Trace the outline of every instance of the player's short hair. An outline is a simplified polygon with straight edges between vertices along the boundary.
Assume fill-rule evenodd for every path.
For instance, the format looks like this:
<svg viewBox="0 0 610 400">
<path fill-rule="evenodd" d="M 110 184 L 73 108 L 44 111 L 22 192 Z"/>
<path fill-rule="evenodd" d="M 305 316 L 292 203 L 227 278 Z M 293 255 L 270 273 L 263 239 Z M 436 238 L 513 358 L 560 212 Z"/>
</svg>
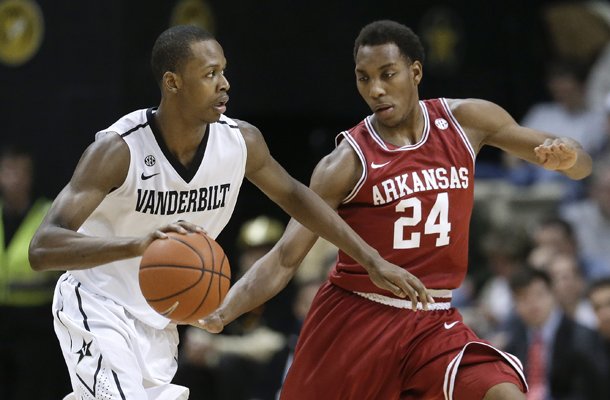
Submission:
<svg viewBox="0 0 610 400">
<path fill-rule="evenodd" d="M 353 53 L 354 61 L 360 47 L 365 46 L 373 46 L 394 43 L 399 49 L 401 53 L 411 62 L 418 61 L 423 64 L 424 60 L 424 51 L 423 46 L 418 36 L 408 27 L 395 21 L 387 20 L 380 20 L 370 23 L 363 27 L 355 41 Z"/>
<path fill-rule="evenodd" d="M 155 80 L 160 84 L 163 76 L 167 71 L 174 72 L 178 70 L 185 61 L 191 57 L 191 52 L 190 45 L 195 42 L 210 40 L 215 40 L 214 36 L 207 31 L 199 27 L 192 25 L 179 25 L 170 28 L 161 33 L 155 42 L 152 50 L 151 59 L 151 66 Z"/>
</svg>

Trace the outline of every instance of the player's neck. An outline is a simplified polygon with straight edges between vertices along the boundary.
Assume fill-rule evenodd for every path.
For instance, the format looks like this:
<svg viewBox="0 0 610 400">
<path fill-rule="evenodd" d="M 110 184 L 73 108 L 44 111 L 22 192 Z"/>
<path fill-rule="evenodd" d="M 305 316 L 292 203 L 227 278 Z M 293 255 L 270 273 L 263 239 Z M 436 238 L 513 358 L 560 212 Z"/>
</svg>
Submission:
<svg viewBox="0 0 610 400">
<path fill-rule="evenodd" d="M 390 126 L 382 124 L 377 118 L 373 117 L 373 124 L 378 134 L 387 142 L 400 147 L 407 145 L 412 145 L 418 143 L 422 136 L 425 123 L 423 115 L 419 106 L 412 108 L 411 113 L 405 116 L 398 124 Z"/>
<path fill-rule="evenodd" d="M 165 144 L 169 150 L 180 162 L 186 166 L 190 163 L 200 144 L 206 132 L 207 124 L 199 122 L 193 124 L 185 118 L 181 113 L 168 111 L 168 109 L 161 104 L 155 114 L 156 123 Z"/>
<path fill-rule="evenodd" d="M 179 107 L 163 102 L 161 102 L 155 114 L 156 121 L 166 139 L 173 139 L 173 137 L 180 138 L 177 140 L 181 141 L 191 137 L 200 140 L 203 136 L 207 127 L 207 123 L 203 122 L 199 119 L 190 117 L 184 114 Z"/>
</svg>

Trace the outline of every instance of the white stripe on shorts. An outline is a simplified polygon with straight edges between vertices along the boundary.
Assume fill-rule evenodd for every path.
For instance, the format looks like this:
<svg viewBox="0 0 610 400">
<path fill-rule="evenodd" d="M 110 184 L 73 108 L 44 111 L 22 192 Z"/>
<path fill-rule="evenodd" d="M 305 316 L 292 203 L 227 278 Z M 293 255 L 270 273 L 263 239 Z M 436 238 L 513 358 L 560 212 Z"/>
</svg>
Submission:
<svg viewBox="0 0 610 400">
<path fill-rule="evenodd" d="M 369 300 L 379 303 L 397 308 L 406 309 L 412 309 L 412 302 L 409 300 L 394 298 L 375 293 L 355 292 L 354 293 Z M 427 291 L 431 296 L 437 298 L 435 303 L 428 303 L 428 311 L 439 310 L 447 310 L 451 308 L 451 301 L 452 294 L 451 290 L 439 289 L 433 289 Z M 420 302 L 417 303 L 417 310 L 423 310 L 423 304 Z M 438 300 L 440 298 L 447 301 Z"/>
<path fill-rule="evenodd" d="M 506 360 L 513 368 L 519 376 L 527 389 L 527 384 L 523 370 L 522 364 L 517 357 L 509 353 L 504 352 L 486 343 L 478 342 L 470 342 L 465 344 L 459 354 L 448 364 L 445 375 L 443 387 L 445 400 L 453 400 L 453 393 L 455 386 L 455 382 L 460 362 L 468 346 L 474 344 L 482 345 L 494 350 Z"/>
</svg>

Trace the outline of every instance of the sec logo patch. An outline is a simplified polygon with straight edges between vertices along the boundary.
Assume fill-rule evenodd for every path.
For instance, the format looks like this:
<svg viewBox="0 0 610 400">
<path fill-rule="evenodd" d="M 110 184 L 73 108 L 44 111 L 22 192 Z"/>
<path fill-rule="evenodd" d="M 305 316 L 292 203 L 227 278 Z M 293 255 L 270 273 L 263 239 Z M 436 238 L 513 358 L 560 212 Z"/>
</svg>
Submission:
<svg viewBox="0 0 610 400">
<path fill-rule="evenodd" d="M 434 122 L 435 124 L 439 129 L 444 130 L 448 128 L 448 123 L 445 119 L 441 118 L 437 118 Z"/>
</svg>

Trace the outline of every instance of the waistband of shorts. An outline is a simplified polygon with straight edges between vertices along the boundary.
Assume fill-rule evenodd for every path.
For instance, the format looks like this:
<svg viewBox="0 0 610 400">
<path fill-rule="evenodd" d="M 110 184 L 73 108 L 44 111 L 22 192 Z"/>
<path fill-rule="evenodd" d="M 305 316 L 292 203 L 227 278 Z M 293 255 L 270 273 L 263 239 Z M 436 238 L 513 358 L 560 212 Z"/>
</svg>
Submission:
<svg viewBox="0 0 610 400">
<path fill-rule="evenodd" d="M 354 293 L 371 301 L 401 309 L 412 309 L 412 301 L 401 299 L 390 297 L 375 293 L 355 292 Z M 452 291 L 448 289 L 429 289 L 428 292 L 434 299 L 436 303 L 428 304 L 428 311 L 441 310 L 447 310 L 451 308 Z M 421 302 L 417 302 L 417 310 L 425 311 Z"/>
</svg>

